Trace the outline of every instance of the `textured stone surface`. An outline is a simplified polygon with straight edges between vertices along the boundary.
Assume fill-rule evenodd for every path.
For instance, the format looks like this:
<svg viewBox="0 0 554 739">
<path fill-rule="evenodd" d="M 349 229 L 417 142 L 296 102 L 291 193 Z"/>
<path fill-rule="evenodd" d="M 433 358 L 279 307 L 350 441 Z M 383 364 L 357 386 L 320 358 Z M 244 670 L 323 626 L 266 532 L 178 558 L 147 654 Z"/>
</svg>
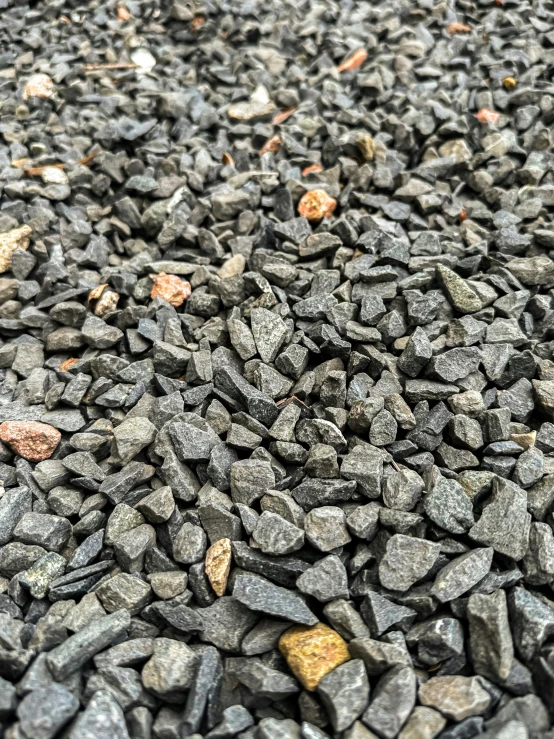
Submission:
<svg viewBox="0 0 554 739">
<path fill-rule="evenodd" d="M 379 565 L 379 578 L 382 585 L 388 589 L 402 591 L 408 590 L 412 585 L 426 575 L 434 564 L 439 554 L 440 548 L 439 544 L 420 539 L 399 534 L 395 534 L 387 544 L 386 551 Z"/>
<path fill-rule="evenodd" d="M 432 707 L 436 709 L 447 718 L 456 721 L 461 721 L 466 718 L 484 713 L 491 703 L 491 696 L 483 688 L 476 677 L 450 676 L 432 678 L 420 686 L 418 693 L 419 700 L 423 705 Z"/>
<path fill-rule="evenodd" d="M 0 424 L 0 440 L 8 444 L 16 454 L 33 462 L 39 462 L 49 458 L 53 453 L 61 440 L 61 434 L 59 430 L 47 424 L 33 421 L 8 421 Z"/>
<path fill-rule="evenodd" d="M 554 142 L 551 81 L 554 22 L 551 3 L 322 0 L 315 2 L 64 2 L 0 0 L 0 724 L 7 739 L 457 739 L 549 739 L 554 711 Z"/>
</svg>

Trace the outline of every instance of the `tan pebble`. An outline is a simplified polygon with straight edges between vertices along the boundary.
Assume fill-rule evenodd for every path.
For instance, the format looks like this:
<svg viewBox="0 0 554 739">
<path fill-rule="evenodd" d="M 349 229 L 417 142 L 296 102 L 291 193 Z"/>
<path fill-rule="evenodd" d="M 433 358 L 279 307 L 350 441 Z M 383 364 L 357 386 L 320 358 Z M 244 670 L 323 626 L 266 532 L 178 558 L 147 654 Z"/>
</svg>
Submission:
<svg viewBox="0 0 554 739">
<path fill-rule="evenodd" d="M 510 91 L 514 89 L 517 85 L 517 79 L 511 76 L 506 76 L 508 77 L 503 78 L 502 82 L 506 90 Z"/>
<path fill-rule="evenodd" d="M 243 274 L 246 264 L 246 258 L 241 254 L 236 254 L 224 263 L 218 272 L 218 276 L 222 279 L 224 279 L 238 275 Z"/>
<path fill-rule="evenodd" d="M 54 92 L 54 84 L 51 78 L 45 74 L 39 73 L 30 77 L 26 83 L 23 90 L 23 99 L 26 100 L 31 97 L 35 97 L 43 99 L 50 98 Z"/>
<path fill-rule="evenodd" d="M 4 233 L 0 233 L 0 273 L 4 273 L 11 268 L 13 251 L 19 250 L 27 250 L 30 242 L 30 236 L 32 232 L 31 226 L 26 225 L 22 226 Z"/>
<path fill-rule="evenodd" d="M 314 691 L 323 677 L 337 667 L 351 658 L 346 643 L 339 634 L 323 623 L 319 623 L 314 626 L 296 625 L 286 631 L 279 640 L 279 649 L 287 661 L 289 667 L 297 678 L 307 690 Z"/>
<path fill-rule="evenodd" d="M 325 217 L 329 218 L 335 210 L 337 203 L 335 199 L 328 195 L 326 191 L 322 189 L 315 189 L 304 194 L 300 200 L 298 206 L 298 211 L 300 215 L 305 217 L 311 221 L 318 221 Z"/>
<path fill-rule="evenodd" d="M 16 454 L 30 461 L 38 462 L 49 458 L 56 448 L 61 438 L 61 432 L 50 425 L 34 421 L 6 421 L 0 425 L 0 439 L 9 445 Z"/>
<path fill-rule="evenodd" d="M 119 300 L 119 294 L 110 290 L 105 290 L 94 308 L 94 314 L 100 317 L 104 316 L 115 309 Z"/>
<path fill-rule="evenodd" d="M 536 436 L 536 431 L 533 430 L 527 433 L 515 434 L 510 434 L 510 439 L 518 444 L 526 450 L 535 444 Z"/>
<path fill-rule="evenodd" d="M 232 558 L 231 541 L 227 538 L 223 538 L 216 542 L 207 550 L 205 566 L 207 576 L 215 593 L 219 596 L 223 595 L 226 589 Z"/>
<path fill-rule="evenodd" d="M 151 294 L 152 300 L 159 296 L 174 307 L 178 307 L 191 295 L 191 286 L 189 282 L 180 278 L 176 275 L 172 275 L 162 272 L 155 276 Z"/>
<path fill-rule="evenodd" d="M 108 283 L 102 283 L 93 288 L 88 295 L 88 299 L 89 303 L 92 301 L 97 300 L 101 297 L 104 291 L 108 287 Z"/>
<path fill-rule="evenodd" d="M 357 141 L 357 146 L 365 160 L 373 160 L 375 153 L 375 143 L 373 137 L 369 135 L 362 135 Z"/>
</svg>

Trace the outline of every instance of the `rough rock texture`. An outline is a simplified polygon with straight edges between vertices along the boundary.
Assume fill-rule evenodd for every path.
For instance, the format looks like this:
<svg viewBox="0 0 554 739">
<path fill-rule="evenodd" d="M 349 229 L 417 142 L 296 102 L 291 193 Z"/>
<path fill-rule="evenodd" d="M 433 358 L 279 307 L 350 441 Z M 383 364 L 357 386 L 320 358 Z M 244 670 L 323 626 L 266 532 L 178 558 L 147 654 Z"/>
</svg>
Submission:
<svg viewBox="0 0 554 739">
<path fill-rule="evenodd" d="M 552 0 L 55 0 L 0 0 L 0 735 L 5 739 L 434 739 L 554 739 L 554 5 Z"/>
<path fill-rule="evenodd" d="M 23 458 L 33 462 L 40 462 L 52 456 L 61 439 L 61 432 L 52 426 L 35 421 L 6 421 L 0 425 L 0 440 L 9 445 L 13 452 Z"/>
</svg>

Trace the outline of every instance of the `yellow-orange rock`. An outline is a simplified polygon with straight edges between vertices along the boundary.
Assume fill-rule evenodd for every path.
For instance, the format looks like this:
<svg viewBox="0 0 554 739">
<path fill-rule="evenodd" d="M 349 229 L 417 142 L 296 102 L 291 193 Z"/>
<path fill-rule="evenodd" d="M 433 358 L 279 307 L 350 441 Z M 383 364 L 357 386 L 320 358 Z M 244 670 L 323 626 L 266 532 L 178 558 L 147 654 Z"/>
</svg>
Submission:
<svg viewBox="0 0 554 739">
<path fill-rule="evenodd" d="M 300 215 L 305 217 L 311 221 L 319 221 L 325 217 L 329 218 L 335 210 L 337 203 L 335 199 L 328 195 L 326 191 L 322 189 L 315 189 L 304 194 L 300 200 L 298 206 L 298 211 Z"/>
<path fill-rule="evenodd" d="M 284 656 L 290 669 L 305 688 L 310 691 L 314 691 L 322 678 L 331 671 L 351 658 L 346 643 L 338 633 L 323 623 L 319 623 L 314 626 L 296 625 L 284 632 L 279 641 L 279 649 Z"/>
<path fill-rule="evenodd" d="M 223 538 L 213 544 L 206 552 L 205 571 L 213 589 L 218 596 L 222 596 L 225 591 L 230 570 L 232 556 L 231 541 L 227 538 Z"/>
<path fill-rule="evenodd" d="M 506 76 L 508 77 L 503 78 L 502 82 L 506 90 L 510 91 L 514 89 L 517 85 L 517 79 L 511 76 Z"/>
<path fill-rule="evenodd" d="M 61 432 L 49 424 L 33 421 L 6 421 L 0 425 L 0 441 L 7 443 L 16 454 L 32 462 L 39 462 L 49 458 L 55 450 L 61 439 Z"/>
<path fill-rule="evenodd" d="M 175 307 L 179 307 L 191 294 L 191 286 L 189 282 L 180 278 L 176 275 L 172 275 L 162 272 L 155 276 L 151 294 L 152 299 L 160 297 Z"/>
</svg>

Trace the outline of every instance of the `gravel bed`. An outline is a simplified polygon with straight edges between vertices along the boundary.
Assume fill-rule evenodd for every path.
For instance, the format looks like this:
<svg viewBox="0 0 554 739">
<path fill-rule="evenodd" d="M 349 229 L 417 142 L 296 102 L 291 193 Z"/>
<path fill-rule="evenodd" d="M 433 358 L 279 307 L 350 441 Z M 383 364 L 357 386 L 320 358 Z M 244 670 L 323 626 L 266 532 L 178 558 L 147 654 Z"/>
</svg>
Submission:
<svg viewBox="0 0 554 739">
<path fill-rule="evenodd" d="M 554 739 L 554 133 L 554 3 L 550 0 L 104 0 L 0 0 L 0 737 L 12 739 Z"/>
</svg>

